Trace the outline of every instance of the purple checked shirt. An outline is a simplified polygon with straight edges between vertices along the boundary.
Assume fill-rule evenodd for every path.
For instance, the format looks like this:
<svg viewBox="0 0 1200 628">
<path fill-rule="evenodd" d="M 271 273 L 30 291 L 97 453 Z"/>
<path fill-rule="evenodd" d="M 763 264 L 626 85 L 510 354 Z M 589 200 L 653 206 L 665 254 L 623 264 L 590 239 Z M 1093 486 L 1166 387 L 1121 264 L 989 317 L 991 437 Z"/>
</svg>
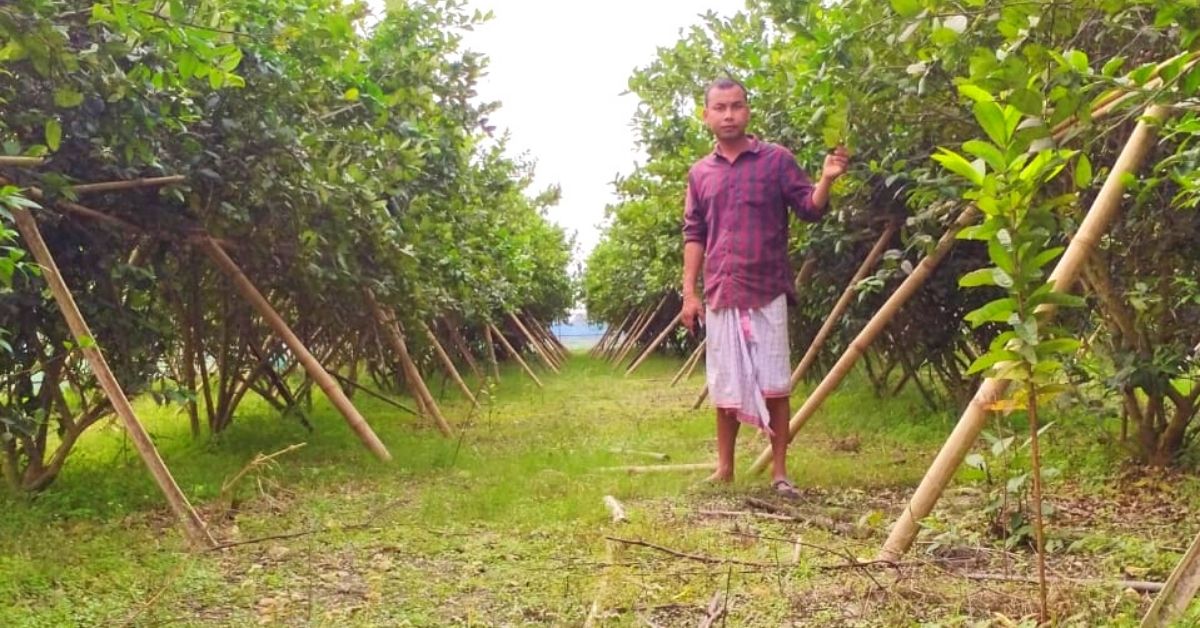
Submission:
<svg viewBox="0 0 1200 628">
<path fill-rule="evenodd" d="M 689 172 L 683 232 L 685 242 L 698 242 L 705 246 L 704 285 L 705 300 L 709 308 L 761 308 L 783 293 L 794 302 L 794 282 L 788 255 L 788 207 L 803 221 L 817 221 L 822 213 L 813 207 L 811 198 L 814 187 L 809 178 L 798 165 L 792 153 L 783 147 L 753 138 L 751 146 L 731 163 L 716 150 L 693 165 Z"/>
</svg>

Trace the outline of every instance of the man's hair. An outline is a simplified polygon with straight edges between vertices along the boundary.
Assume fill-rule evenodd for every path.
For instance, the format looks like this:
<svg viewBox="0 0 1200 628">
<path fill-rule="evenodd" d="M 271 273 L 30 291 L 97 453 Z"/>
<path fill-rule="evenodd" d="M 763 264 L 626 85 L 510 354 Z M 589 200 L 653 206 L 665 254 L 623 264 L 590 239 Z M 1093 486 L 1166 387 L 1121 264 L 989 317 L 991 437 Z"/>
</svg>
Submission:
<svg viewBox="0 0 1200 628">
<path fill-rule="evenodd" d="M 728 77 L 720 77 L 710 82 L 706 87 L 704 93 L 704 103 L 706 107 L 709 102 L 709 96 L 714 89 L 719 89 L 721 90 L 735 88 L 740 88 L 748 102 L 748 92 L 743 84 L 738 80 Z"/>
</svg>

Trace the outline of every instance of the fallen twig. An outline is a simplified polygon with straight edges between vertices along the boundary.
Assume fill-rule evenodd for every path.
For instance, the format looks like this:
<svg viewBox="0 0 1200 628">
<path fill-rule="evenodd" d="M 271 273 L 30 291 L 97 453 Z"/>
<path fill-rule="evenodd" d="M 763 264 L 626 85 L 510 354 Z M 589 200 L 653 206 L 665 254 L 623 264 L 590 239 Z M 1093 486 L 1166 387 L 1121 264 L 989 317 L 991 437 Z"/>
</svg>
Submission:
<svg viewBox="0 0 1200 628">
<path fill-rule="evenodd" d="M 609 536 L 605 539 L 626 545 L 646 547 L 675 557 L 710 564 L 733 564 L 754 567 L 775 567 L 776 565 L 765 563 L 760 563 L 727 558 L 721 558 L 704 555 L 683 552 L 645 541 L 633 539 L 625 539 Z"/>
<path fill-rule="evenodd" d="M 1064 583 L 1088 586 L 1111 586 L 1143 592 L 1157 592 L 1163 589 L 1165 583 L 1149 581 L 1118 580 L 1084 579 L 1061 577 L 1047 579 L 1048 582 Z M 1038 584 L 1038 579 L 1034 577 L 1002 574 L 974 573 L 959 574 L 965 578 L 973 580 L 986 580 L 1027 583 Z"/>
</svg>

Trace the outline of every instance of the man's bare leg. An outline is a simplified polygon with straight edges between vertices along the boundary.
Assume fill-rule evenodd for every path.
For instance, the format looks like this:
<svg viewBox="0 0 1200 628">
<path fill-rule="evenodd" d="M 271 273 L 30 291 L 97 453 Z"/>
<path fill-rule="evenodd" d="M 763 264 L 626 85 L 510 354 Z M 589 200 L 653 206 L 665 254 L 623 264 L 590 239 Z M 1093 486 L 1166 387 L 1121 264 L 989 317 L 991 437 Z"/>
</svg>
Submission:
<svg viewBox="0 0 1200 628">
<path fill-rule="evenodd" d="M 712 482 L 731 482 L 734 476 L 734 454 L 737 436 L 740 424 L 736 416 L 736 411 L 717 408 L 717 445 L 718 457 L 717 470 L 707 479 Z"/>
<path fill-rule="evenodd" d="M 773 483 L 780 480 L 787 480 L 786 459 L 790 436 L 789 426 L 790 414 L 790 397 L 785 397 L 765 399 L 770 415 L 770 423 L 773 434 L 771 440 L 773 459 Z"/>
</svg>

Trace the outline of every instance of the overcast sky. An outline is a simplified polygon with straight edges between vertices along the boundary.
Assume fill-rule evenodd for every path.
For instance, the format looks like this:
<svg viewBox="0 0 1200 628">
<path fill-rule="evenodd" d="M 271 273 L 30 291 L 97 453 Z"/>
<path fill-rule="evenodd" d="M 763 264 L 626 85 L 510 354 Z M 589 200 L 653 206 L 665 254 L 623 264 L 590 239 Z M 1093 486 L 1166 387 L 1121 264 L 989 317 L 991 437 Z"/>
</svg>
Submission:
<svg viewBox="0 0 1200 628">
<path fill-rule="evenodd" d="M 710 10 L 725 16 L 744 8 L 744 0 L 610 0 L 606 2 L 571 0 L 470 0 L 471 7 L 494 13 L 495 18 L 466 37 L 466 46 L 490 56 L 489 74 L 478 88 L 482 99 L 501 101 L 503 105 L 490 122 L 512 133 L 510 150 L 524 152 L 537 161 L 537 188 L 558 183 L 562 188 L 562 202 L 549 213 L 552 220 L 578 234 L 579 256 L 582 260 L 597 242 L 605 205 L 614 200 L 611 183 L 617 174 L 630 172 L 638 155 L 629 124 L 638 101 L 631 95 L 621 96 L 633 69 L 651 62 L 658 46 L 673 46 L 681 29 L 700 22 L 700 15 Z"/>
</svg>

